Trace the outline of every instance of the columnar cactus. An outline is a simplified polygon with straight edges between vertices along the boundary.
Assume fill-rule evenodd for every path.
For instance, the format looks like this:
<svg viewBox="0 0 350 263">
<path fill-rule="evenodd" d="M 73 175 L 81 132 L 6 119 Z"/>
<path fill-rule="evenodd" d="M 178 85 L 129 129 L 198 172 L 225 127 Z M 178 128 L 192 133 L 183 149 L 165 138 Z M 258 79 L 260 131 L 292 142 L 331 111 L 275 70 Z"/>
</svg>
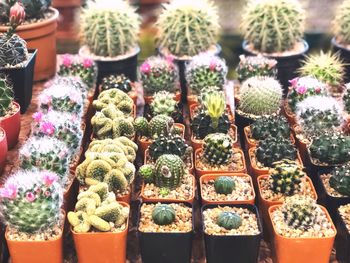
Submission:
<svg viewBox="0 0 350 263">
<path fill-rule="evenodd" d="M 96 100 L 93 101 L 93 105 L 96 110 L 99 111 L 109 106 L 110 105 L 114 106 L 115 108 L 123 112 L 125 116 L 130 116 L 133 112 L 133 108 L 134 104 L 132 99 L 125 93 L 122 91 L 118 89 L 110 89 L 101 92 Z"/>
<path fill-rule="evenodd" d="M 337 42 L 345 46 L 349 45 L 350 43 L 350 26 L 349 28 L 350 22 L 350 15 L 349 17 L 350 11 L 350 1 L 348 0 L 344 0 L 339 6 L 337 9 L 335 18 L 333 22 L 333 26 L 334 32 Z"/>
<path fill-rule="evenodd" d="M 140 19 L 134 8 L 130 6 L 127 1 L 119 0 L 112 1 L 106 0 L 100 0 L 98 1 L 88 1 L 87 6 L 83 10 L 81 18 L 81 32 L 83 37 L 83 41 L 88 47 L 91 53 L 97 56 L 108 57 L 114 57 L 132 52 L 137 45 L 140 22 Z"/>
<path fill-rule="evenodd" d="M 1 76 L 0 79 L 0 116 L 3 117 L 7 115 L 7 114 L 11 112 L 13 103 L 14 97 L 12 86 L 4 76 Z"/>
<path fill-rule="evenodd" d="M 168 225 L 174 222 L 175 221 L 176 213 L 175 209 L 169 205 L 167 204 L 157 204 L 154 208 L 152 212 L 152 221 L 158 225 Z"/>
<path fill-rule="evenodd" d="M 10 176 L 0 190 L 1 203 L 0 204 L 0 212 L 5 224 L 11 229 L 30 234 L 35 233 L 42 233 L 60 224 L 61 216 L 61 207 L 63 200 L 63 190 L 59 183 L 57 183 L 58 176 L 56 174 L 46 171 L 41 171 L 33 170 L 31 171 L 18 171 Z"/>
<path fill-rule="evenodd" d="M 350 165 L 348 164 L 347 164 L 343 166 L 338 166 L 334 168 L 331 172 L 331 176 L 329 182 L 330 186 L 334 189 L 339 193 L 346 196 L 350 196 Z"/>
<path fill-rule="evenodd" d="M 240 61 L 236 70 L 238 75 L 238 79 L 241 83 L 242 82 L 251 77 L 258 76 L 264 76 L 275 77 L 277 74 L 277 68 L 276 70 L 277 61 L 273 59 L 266 58 L 260 55 L 256 56 L 251 56 L 239 55 Z"/>
<path fill-rule="evenodd" d="M 242 18 L 241 27 L 244 39 L 248 41 L 248 43 L 252 45 L 252 48 L 262 53 L 271 53 L 288 51 L 293 49 L 297 43 L 301 41 L 304 33 L 305 13 L 300 3 L 294 0 L 263 0 L 259 1 L 249 1 L 243 13 Z"/>
<path fill-rule="evenodd" d="M 154 99 L 151 104 L 151 108 L 153 116 L 154 115 L 158 115 L 162 114 L 164 115 L 171 116 L 176 110 L 177 103 L 174 98 L 174 95 L 166 91 L 161 91 L 154 94 Z"/>
<path fill-rule="evenodd" d="M 231 161 L 233 154 L 233 142 L 230 136 L 222 133 L 214 133 L 208 135 L 204 138 L 203 151 L 203 158 L 206 163 L 213 165 L 218 165 L 227 164 Z"/>
<path fill-rule="evenodd" d="M 172 54 L 179 57 L 188 56 L 194 56 L 202 52 L 209 50 L 212 46 L 216 44 L 220 28 L 219 23 L 219 19 L 216 6 L 209 0 L 198 0 L 188 1 L 176 0 L 168 4 L 164 5 L 164 10 L 160 15 L 157 24 L 159 31 L 158 46 L 165 49 Z"/>
<path fill-rule="evenodd" d="M 220 176 L 215 179 L 214 184 L 215 192 L 219 194 L 222 194 L 227 195 L 232 193 L 232 192 L 236 187 L 235 181 L 231 178 L 233 177 L 225 176 Z"/>
<path fill-rule="evenodd" d="M 250 127 L 252 137 L 256 140 L 262 140 L 270 136 L 275 137 L 280 136 L 284 138 L 289 138 L 291 133 L 290 128 L 288 122 L 286 118 L 281 116 L 273 117 L 275 116 L 268 116 L 257 119 Z"/>
<path fill-rule="evenodd" d="M 224 211 L 219 214 L 217 218 L 217 225 L 226 229 L 226 230 L 237 229 L 242 225 L 242 219 L 238 214 L 228 211 Z"/>
<path fill-rule="evenodd" d="M 121 75 L 110 75 L 102 79 L 101 88 L 103 90 L 114 89 L 118 89 L 126 93 L 130 92 L 132 89 L 132 81 L 123 74 L 119 74 Z"/>
</svg>

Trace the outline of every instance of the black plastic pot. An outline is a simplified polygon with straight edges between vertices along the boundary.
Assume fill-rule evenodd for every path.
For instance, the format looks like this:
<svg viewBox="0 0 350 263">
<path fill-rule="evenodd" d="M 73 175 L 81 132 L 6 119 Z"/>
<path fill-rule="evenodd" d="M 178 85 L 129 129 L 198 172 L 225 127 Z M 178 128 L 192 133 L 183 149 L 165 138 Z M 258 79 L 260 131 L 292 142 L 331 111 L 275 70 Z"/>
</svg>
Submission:
<svg viewBox="0 0 350 263">
<path fill-rule="evenodd" d="M 138 230 L 138 235 L 141 253 L 142 263 L 190 263 L 191 261 L 192 247 L 193 231 L 186 233 L 150 233 L 142 232 Z M 194 230 L 193 212 L 192 214 L 192 225 Z M 189 207 L 193 207 L 189 204 L 184 204 Z M 164 203 L 170 203 L 168 202 L 161 202 Z M 139 227 L 139 221 L 138 223 L 138 229 Z"/>
<path fill-rule="evenodd" d="M 340 57 L 343 61 L 345 64 L 346 62 L 345 68 L 344 83 L 348 83 L 350 80 L 350 50 L 343 46 L 338 43 L 337 42 L 334 36 L 331 41 L 332 50 L 339 53 Z"/>
<path fill-rule="evenodd" d="M 277 60 L 277 71 L 278 69 L 277 78 L 283 87 L 284 93 L 284 97 L 286 97 L 288 92 L 289 84 L 289 80 L 290 80 L 298 76 L 297 72 L 296 74 L 297 69 L 301 66 L 301 61 L 309 50 L 309 46 L 307 42 L 303 39 L 304 49 L 304 50 L 300 53 L 288 56 L 267 56 L 265 57 Z M 243 40 L 242 47 L 246 55 L 258 55 L 258 53 L 248 49 L 248 42 Z"/>
<path fill-rule="evenodd" d="M 14 94 L 15 98 L 15 101 L 19 103 L 21 108 L 21 113 L 25 113 L 27 109 L 31 102 L 32 96 L 33 78 L 35 62 L 36 61 L 37 49 L 31 49 L 33 50 L 28 50 L 29 54 L 29 58 L 27 62 L 24 67 L 18 68 L 1 68 L 0 73 L 6 74 L 9 78 L 13 85 Z"/>
<path fill-rule="evenodd" d="M 341 217 L 339 212 L 336 208 L 336 213 L 337 223 L 335 224 L 337 229 L 337 233 L 335 241 L 336 255 L 336 259 L 341 263 L 350 263 L 350 234 L 347 228 L 345 223 Z"/>
<path fill-rule="evenodd" d="M 255 235 L 249 235 L 244 236 L 234 235 L 228 236 L 224 235 L 220 236 L 213 235 L 209 235 L 205 233 L 204 225 L 203 224 L 204 240 L 205 240 L 206 256 L 207 263 L 257 263 L 259 254 L 260 243 L 262 236 L 263 231 L 258 211 L 255 205 L 226 205 L 224 206 L 236 207 L 240 207 L 248 209 L 256 215 L 260 232 L 259 234 Z M 203 211 L 209 208 L 214 208 L 220 205 L 206 205 L 202 207 L 202 219 L 203 217 Z"/>
</svg>

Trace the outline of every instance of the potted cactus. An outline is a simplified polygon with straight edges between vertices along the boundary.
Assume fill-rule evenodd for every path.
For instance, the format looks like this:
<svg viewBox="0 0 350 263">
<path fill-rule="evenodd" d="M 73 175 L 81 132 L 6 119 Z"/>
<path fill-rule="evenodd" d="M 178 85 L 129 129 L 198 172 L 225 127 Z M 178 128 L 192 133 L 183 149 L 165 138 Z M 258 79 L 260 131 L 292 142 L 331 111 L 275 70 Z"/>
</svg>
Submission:
<svg viewBox="0 0 350 263">
<path fill-rule="evenodd" d="M 340 206 L 337 210 L 337 221 L 336 225 L 337 229 L 337 234 L 335 242 L 336 253 L 336 257 L 339 262 L 346 262 L 346 263 L 350 262 L 349 246 L 350 234 L 349 230 L 350 228 L 350 222 L 349 218 L 350 212 L 350 204 Z"/>
<path fill-rule="evenodd" d="M 258 261 L 260 242 L 262 238 L 262 228 L 257 208 L 253 205 L 246 205 L 227 205 L 223 206 L 217 205 L 206 205 L 202 207 L 202 212 L 203 228 L 206 253 L 206 261 L 209 263 L 223 263 L 230 262 L 233 258 L 235 262 L 253 263 Z"/>
<path fill-rule="evenodd" d="M 101 260 L 101 255 L 95 251 L 104 251 L 103 259 L 108 262 L 112 262 L 121 263 L 126 261 L 126 251 L 128 227 L 129 209 L 129 205 L 123 202 L 118 202 L 114 193 L 109 191 L 107 183 L 98 183 L 79 193 L 75 207 L 75 211 L 67 213 L 67 219 L 71 225 L 71 229 L 79 262 L 97 262 Z"/>
<path fill-rule="evenodd" d="M 12 86 L 5 76 L 0 76 L 0 95 L 1 99 L 0 112 L 0 127 L 5 131 L 8 149 L 12 149 L 17 143 L 21 127 L 20 110 L 20 105 L 14 101 L 13 92 Z"/>
<path fill-rule="evenodd" d="M 112 74 L 123 74 L 132 81 L 136 80 L 137 59 L 140 49 L 137 43 L 139 30 L 140 20 L 139 16 L 128 2 L 122 0 L 108 1 L 110 0 L 91 1 L 87 2 L 86 7 L 82 10 L 81 19 L 81 32 L 83 39 L 83 44 L 78 53 L 83 57 L 87 57 L 93 59 L 96 63 L 98 67 L 98 84 L 100 84 L 103 78 Z"/>
<path fill-rule="evenodd" d="M 143 203 L 140 208 L 140 214 L 137 228 L 140 246 L 142 262 L 146 263 L 171 262 L 178 262 L 191 263 L 192 242 L 194 227 L 192 208 L 189 204 L 179 203 L 164 203 Z"/>
<path fill-rule="evenodd" d="M 250 1 L 247 5 L 242 15 L 241 29 L 245 40 L 242 45 L 245 53 L 249 55 L 257 55 L 259 54 L 277 61 L 277 78 L 283 86 L 284 92 L 285 97 L 288 91 L 289 80 L 297 76 L 296 71 L 300 66 L 300 61 L 309 48 L 308 44 L 302 38 L 304 33 L 305 13 L 301 5 L 298 1 L 292 0 L 278 1 L 280 0 L 264 0 L 262 1 Z"/>
<path fill-rule="evenodd" d="M 33 263 L 48 262 L 59 263 L 63 261 L 63 241 L 62 237 L 65 217 L 65 213 L 61 209 L 63 198 L 63 191 L 60 185 L 57 181 L 58 177 L 54 174 L 46 171 L 19 171 L 11 175 L 6 181 L 0 191 L 1 200 L 0 209 L 1 216 L 7 226 L 5 236 L 12 262 L 16 263 L 23 262 Z"/>
<path fill-rule="evenodd" d="M 32 97 L 32 92 L 34 68 L 36 58 L 37 50 L 30 50 L 28 51 L 26 42 L 19 36 L 15 32 L 17 27 L 24 21 L 25 15 L 23 4 L 17 3 L 10 8 L 10 26 L 7 32 L 0 34 L 0 73 L 6 74 L 13 84 L 15 99 L 21 106 L 21 113 L 25 112 L 31 101 Z"/>
<path fill-rule="evenodd" d="M 17 11 L 20 3 L 23 5 L 25 13 L 25 21 L 22 15 L 23 24 L 17 27 L 16 32 L 20 37 L 24 39 L 27 44 L 27 47 L 32 50 L 37 48 L 38 52 L 34 70 L 34 81 L 47 79 L 53 76 L 56 71 L 56 32 L 57 22 L 59 14 L 57 10 L 51 7 L 51 0 L 23 0 L 19 1 L 16 0 L 6 1 L 2 2 L 3 11 L 0 16 L 0 32 L 3 33 L 7 32 L 11 26 L 11 7 L 16 7 Z"/>
<path fill-rule="evenodd" d="M 251 177 L 247 174 L 232 174 L 234 173 L 222 175 L 218 174 L 207 174 L 200 177 L 200 192 L 202 200 L 202 204 L 250 204 L 254 205 L 255 201 L 255 193 Z"/>
<path fill-rule="evenodd" d="M 286 199 L 283 205 L 276 205 L 269 208 L 269 214 L 272 225 L 273 243 L 277 261 L 282 263 L 303 262 L 308 262 L 311 258 L 314 262 L 323 263 L 328 263 L 329 261 L 336 233 L 336 230 L 328 213 L 324 207 L 317 205 L 315 200 L 307 196 L 295 195 Z"/>
<path fill-rule="evenodd" d="M 219 18 L 216 7 L 211 0 L 199 0 L 189 1 L 175 0 L 168 4 L 163 5 L 164 9 L 160 15 L 157 24 L 159 32 L 157 44 L 159 53 L 165 56 L 173 55 L 175 63 L 178 65 L 182 96 L 182 100 L 185 101 L 187 96 L 186 69 L 187 62 L 200 53 L 205 52 L 212 54 L 217 55 L 221 52 L 221 47 L 217 43 L 217 39 L 220 31 Z"/>
<path fill-rule="evenodd" d="M 206 174 L 216 174 L 239 173 L 246 173 L 246 168 L 245 161 L 243 151 L 238 148 L 234 148 L 233 140 L 229 135 L 221 133 L 214 133 L 206 136 L 204 139 L 203 148 L 195 150 L 195 167 L 196 175 L 199 177 Z"/>
<path fill-rule="evenodd" d="M 6 133 L 4 129 L 0 127 L 0 173 L 2 172 L 4 167 L 5 167 L 6 159 L 8 151 L 7 139 L 6 138 Z"/>
</svg>

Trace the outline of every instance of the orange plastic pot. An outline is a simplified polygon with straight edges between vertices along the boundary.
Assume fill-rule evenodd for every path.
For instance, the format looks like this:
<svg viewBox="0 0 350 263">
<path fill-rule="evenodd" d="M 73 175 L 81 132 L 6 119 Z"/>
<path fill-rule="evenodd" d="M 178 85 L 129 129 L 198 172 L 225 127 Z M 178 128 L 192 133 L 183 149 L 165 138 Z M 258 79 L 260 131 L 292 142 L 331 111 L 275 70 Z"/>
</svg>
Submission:
<svg viewBox="0 0 350 263">
<path fill-rule="evenodd" d="M 240 173 L 235 174 L 233 173 L 227 173 L 229 174 L 225 174 L 225 176 L 236 177 L 249 177 L 250 185 L 252 189 L 253 194 L 253 198 L 248 200 L 233 200 L 225 201 L 227 200 L 221 201 L 221 200 L 216 201 L 208 200 L 203 197 L 203 187 L 204 183 L 209 181 L 215 179 L 221 175 L 217 174 L 207 174 L 200 177 L 200 192 L 202 199 L 202 205 L 211 204 L 223 204 L 221 205 L 228 204 L 250 204 L 254 205 L 255 203 L 255 193 L 253 183 L 251 178 L 248 174 Z"/>
<path fill-rule="evenodd" d="M 234 173 L 235 174 L 247 173 L 246 166 L 243 150 L 242 152 L 242 150 L 238 148 L 235 148 L 233 149 L 241 154 L 243 167 L 242 169 L 234 171 L 230 170 L 225 171 L 221 170 L 203 170 L 197 167 L 197 162 L 199 159 L 199 155 L 201 154 L 202 150 L 203 149 L 197 149 L 195 152 L 195 169 L 197 178 L 199 178 L 204 175 L 209 174 L 225 175 Z"/>
<path fill-rule="evenodd" d="M 303 263 L 305 262 L 310 263 L 329 263 L 331 253 L 336 233 L 336 229 L 331 219 L 327 210 L 322 206 L 319 207 L 323 210 L 332 226 L 334 233 L 335 234 L 329 237 L 315 238 L 290 238 L 284 237 L 276 232 L 274 223 L 271 218 L 272 218 L 272 214 L 280 205 L 275 205 L 269 208 L 269 214 L 273 229 L 273 238 L 274 250 L 276 259 L 277 260 L 273 262 L 282 263 L 294 263 L 298 262 Z"/>
<path fill-rule="evenodd" d="M 74 232 L 71 227 L 71 232 L 73 237 L 79 263 L 126 263 L 126 257 L 127 237 L 128 231 L 129 221 L 127 218 L 126 227 L 124 231 L 118 233 L 112 232 L 98 232 L 78 233 Z M 130 208 L 128 204 L 121 202 L 124 207 Z"/>
<path fill-rule="evenodd" d="M 193 103 L 195 104 L 189 105 L 189 111 L 191 121 L 195 116 L 195 113 L 198 108 L 200 105 L 197 103 Z M 228 113 L 228 117 L 231 122 L 234 122 L 234 115 L 232 113 L 231 109 L 229 105 L 226 105 L 226 112 Z"/>
<path fill-rule="evenodd" d="M 63 227 L 61 233 L 56 239 L 44 241 L 22 240 L 24 241 L 10 240 L 8 234 L 9 234 L 7 227 L 6 231 L 5 236 L 9 251 L 11 259 L 11 263 L 63 263 L 63 241 L 62 234 L 64 230 Z M 62 212 L 65 217 L 65 213 L 63 210 Z"/>
<path fill-rule="evenodd" d="M 153 101 L 154 100 L 154 96 L 144 96 L 145 103 L 150 105 Z M 174 99 L 176 102 L 180 102 L 181 98 L 181 93 L 180 91 L 176 91 L 175 96 L 174 94 Z"/>
<path fill-rule="evenodd" d="M 6 133 L 4 129 L 0 127 L 0 173 L 1 175 L 1 171 L 2 172 L 6 162 L 6 160 L 8 149 L 7 141 L 6 137 Z"/>
<path fill-rule="evenodd" d="M 312 165 L 311 164 L 308 152 L 308 144 L 305 142 L 307 141 L 301 140 L 297 137 L 299 136 L 295 136 L 296 138 L 296 145 L 300 153 L 301 158 L 306 166 Z M 301 127 L 297 125 L 295 125 L 294 124 L 293 129 L 297 135 L 299 130 L 299 132 L 301 131 Z"/>
<path fill-rule="evenodd" d="M 64 40 L 77 40 L 79 35 L 78 29 L 77 22 L 79 16 L 78 12 L 81 5 L 81 0 L 52 0 L 52 6 L 58 9 L 60 14 L 59 19 L 57 31 L 57 39 Z"/>
<path fill-rule="evenodd" d="M 17 144 L 21 126 L 20 107 L 18 103 L 14 102 L 13 101 L 14 104 L 17 108 L 16 112 L 12 115 L 7 117 L 0 117 L 0 127 L 3 128 L 6 134 L 6 137 L 8 145 L 8 149 L 11 149 Z"/>
<path fill-rule="evenodd" d="M 129 204 L 131 203 L 131 195 L 132 189 L 130 185 L 129 188 L 129 189 L 127 194 L 121 195 L 116 195 L 116 200 L 120 202 L 123 202 Z"/>
<path fill-rule="evenodd" d="M 296 115 L 290 111 L 287 99 L 283 104 L 282 111 L 282 112 L 287 119 L 291 127 L 292 126 L 293 126 L 297 124 L 296 119 Z"/>
<path fill-rule="evenodd" d="M 55 74 L 56 70 L 56 34 L 57 22 L 59 15 L 59 11 L 53 8 L 49 8 L 53 14 L 49 19 L 48 19 L 31 24 L 23 25 L 19 26 L 16 30 L 16 33 L 26 41 L 28 49 L 38 49 L 34 72 L 34 81 L 42 80 L 47 79 L 51 77 Z M 7 26 L 0 26 L 0 32 L 2 33 L 7 32 L 8 28 Z"/>
</svg>

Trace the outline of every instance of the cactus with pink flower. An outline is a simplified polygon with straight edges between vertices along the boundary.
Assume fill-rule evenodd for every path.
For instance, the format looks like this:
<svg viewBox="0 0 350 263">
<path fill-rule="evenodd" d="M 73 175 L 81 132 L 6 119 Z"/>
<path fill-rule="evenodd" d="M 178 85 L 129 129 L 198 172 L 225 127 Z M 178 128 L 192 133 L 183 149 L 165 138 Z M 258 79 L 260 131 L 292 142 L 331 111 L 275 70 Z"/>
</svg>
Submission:
<svg viewBox="0 0 350 263">
<path fill-rule="evenodd" d="M 236 70 L 237 71 L 238 79 L 241 83 L 247 79 L 251 77 L 258 76 L 263 76 L 276 77 L 277 73 L 277 62 L 275 59 L 271 59 L 264 57 L 260 55 L 256 56 L 250 56 L 240 55 L 239 57 L 240 61 Z"/>
<path fill-rule="evenodd" d="M 61 216 L 61 208 L 63 200 L 63 191 L 58 181 L 59 177 L 54 173 L 46 171 L 37 171 L 39 170 L 25 171 L 19 170 L 8 178 L 0 190 L 0 212 L 4 222 L 11 230 L 15 230 L 26 233 L 35 233 L 42 232 L 60 224 Z"/>
</svg>

